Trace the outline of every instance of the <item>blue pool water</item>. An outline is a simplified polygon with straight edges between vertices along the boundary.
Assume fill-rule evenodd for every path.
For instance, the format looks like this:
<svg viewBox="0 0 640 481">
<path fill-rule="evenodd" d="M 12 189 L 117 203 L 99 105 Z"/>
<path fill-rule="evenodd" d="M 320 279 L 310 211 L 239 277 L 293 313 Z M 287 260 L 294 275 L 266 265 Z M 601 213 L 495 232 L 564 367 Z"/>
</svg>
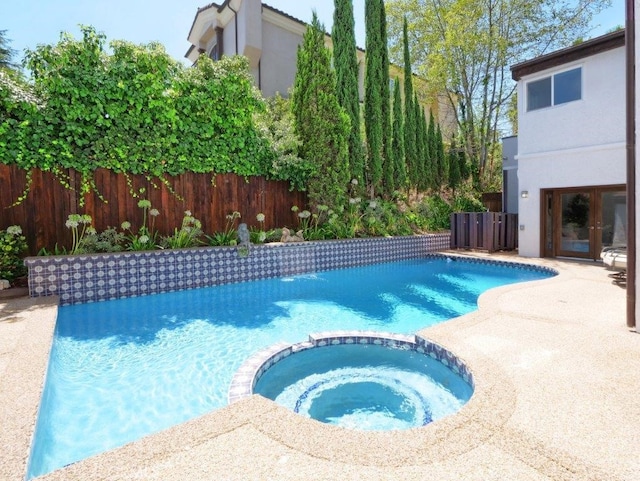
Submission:
<svg viewBox="0 0 640 481">
<path fill-rule="evenodd" d="M 294 353 L 278 362 L 264 373 L 258 380 L 253 391 L 266 397 L 302 415 L 327 423 L 358 430 L 392 430 L 419 427 L 458 411 L 471 397 L 473 389 L 463 378 L 434 358 L 414 350 L 387 347 L 373 344 L 342 344 L 309 349 Z"/>
<path fill-rule="evenodd" d="M 28 478 L 34 477 L 158 431 L 226 405 L 227 391 L 234 373 L 244 360 L 260 349 L 280 341 L 292 343 L 307 339 L 308 333 L 329 330 L 377 330 L 410 334 L 420 329 L 476 309 L 477 296 L 491 287 L 549 277 L 549 272 L 481 263 L 454 261 L 436 257 L 368 266 L 97 303 L 60 307 L 47 376 L 29 465 Z"/>
</svg>

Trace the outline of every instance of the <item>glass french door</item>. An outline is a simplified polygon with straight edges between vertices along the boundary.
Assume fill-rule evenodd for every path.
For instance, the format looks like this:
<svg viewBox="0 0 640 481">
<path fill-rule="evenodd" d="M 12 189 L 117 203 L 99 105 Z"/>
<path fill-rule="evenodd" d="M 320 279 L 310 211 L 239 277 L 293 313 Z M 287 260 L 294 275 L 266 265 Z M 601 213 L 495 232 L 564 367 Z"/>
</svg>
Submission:
<svg viewBox="0 0 640 481">
<path fill-rule="evenodd" d="M 545 257 L 573 257 L 599 260 L 601 250 L 605 247 L 626 245 L 626 191 L 624 186 L 608 186 L 570 189 L 547 189 L 542 192 L 543 211 L 542 236 L 542 252 Z"/>
<path fill-rule="evenodd" d="M 585 257 L 589 258 L 593 257 L 592 251 L 595 240 L 595 230 L 593 216 L 595 210 L 592 205 L 593 197 L 591 191 L 578 191 L 574 192 L 558 192 L 559 212 L 559 228 L 557 232 L 558 248 L 558 256 Z"/>
</svg>

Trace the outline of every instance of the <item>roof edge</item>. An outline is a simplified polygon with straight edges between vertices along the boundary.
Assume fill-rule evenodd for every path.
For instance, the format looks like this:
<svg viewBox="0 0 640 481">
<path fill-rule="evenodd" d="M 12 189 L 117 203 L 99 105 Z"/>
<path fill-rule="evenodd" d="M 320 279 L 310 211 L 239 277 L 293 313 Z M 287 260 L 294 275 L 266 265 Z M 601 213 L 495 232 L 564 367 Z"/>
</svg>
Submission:
<svg viewBox="0 0 640 481">
<path fill-rule="evenodd" d="M 613 32 L 588 40 L 576 45 L 558 50 L 511 66 L 512 75 L 512 79 L 516 81 L 520 80 L 524 76 L 565 64 L 570 62 L 591 56 L 610 50 L 625 46 L 625 29 L 620 29 Z"/>
<path fill-rule="evenodd" d="M 219 12 L 228 4 L 230 0 L 225 0 L 221 6 L 216 3 L 210 3 L 202 7 L 199 7 L 197 10 L 191 25 L 189 32 L 187 36 L 187 41 L 192 34 L 198 15 L 202 12 L 211 8 L 216 8 Z"/>
</svg>

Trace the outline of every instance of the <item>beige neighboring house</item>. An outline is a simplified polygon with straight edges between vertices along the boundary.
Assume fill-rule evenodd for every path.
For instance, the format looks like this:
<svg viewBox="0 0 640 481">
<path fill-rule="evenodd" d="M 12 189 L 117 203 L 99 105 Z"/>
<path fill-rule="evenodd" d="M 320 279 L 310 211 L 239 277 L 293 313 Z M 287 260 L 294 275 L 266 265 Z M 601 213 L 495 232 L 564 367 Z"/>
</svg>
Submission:
<svg viewBox="0 0 640 481">
<path fill-rule="evenodd" d="M 222 4 L 211 3 L 198 9 L 187 38 L 191 45 L 184 57 L 195 63 L 202 53 L 214 60 L 218 60 L 224 55 L 245 55 L 249 60 L 250 68 L 256 84 L 266 98 L 278 93 L 287 98 L 295 80 L 298 47 L 302 42 L 308 24 L 258 0 L 225 0 Z M 435 117 L 439 119 L 446 141 L 455 127 L 455 115 L 445 96 L 431 93 L 423 79 L 414 76 L 414 86 L 425 106 L 432 109 Z M 364 96 L 365 50 L 358 48 L 359 79 L 360 101 Z M 393 78 L 397 75 L 402 82 L 402 69 L 392 65 L 390 74 Z M 332 40 L 330 35 L 325 35 L 325 43 L 328 48 L 332 49 Z"/>
<path fill-rule="evenodd" d="M 249 60 L 251 71 L 258 87 L 267 98 L 278 93 L 287 98 L 289 94 L 289 89 L 293 86 L 296 70 L 297 48 L 301 44 L 307 27 L 306 23 L 258 0 L 227 0 L 220 4 L 212 3 L 198 9 L 187 39 L 192 45 L 184 56 L 194 63 L 202 53 L 217 61 L 223 55 L 245 55 Z M 364 50 L 358 49 L 360 92 L 364 86 Z M 326 46 L 332 48 L 331 37 L 326 35 Z"/>
</svg>

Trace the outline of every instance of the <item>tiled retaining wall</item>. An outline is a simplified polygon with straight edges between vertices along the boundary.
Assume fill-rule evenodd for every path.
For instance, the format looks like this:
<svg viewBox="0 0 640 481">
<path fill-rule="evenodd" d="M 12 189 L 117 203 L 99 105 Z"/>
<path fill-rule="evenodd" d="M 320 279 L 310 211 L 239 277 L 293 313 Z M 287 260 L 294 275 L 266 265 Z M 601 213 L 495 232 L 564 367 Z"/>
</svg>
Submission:
<svg viewBox="0 0 640 481">
<path fill-rule="evenodd" d="M 30 257 L 24 260 L 28 270 L 30 297 L 59 295 L 61 305 L 92 302 L 268 278 L 421 257 L 429 253 L 450 248 L 450 233 L 429 235 L 385 238 L 356 239 L 331 241 L 257 245 L 251 246 L 249 256 L 241 257 L 236 247 L 205 247 L 185 249 L 86 255 Z"/>
</svg>

